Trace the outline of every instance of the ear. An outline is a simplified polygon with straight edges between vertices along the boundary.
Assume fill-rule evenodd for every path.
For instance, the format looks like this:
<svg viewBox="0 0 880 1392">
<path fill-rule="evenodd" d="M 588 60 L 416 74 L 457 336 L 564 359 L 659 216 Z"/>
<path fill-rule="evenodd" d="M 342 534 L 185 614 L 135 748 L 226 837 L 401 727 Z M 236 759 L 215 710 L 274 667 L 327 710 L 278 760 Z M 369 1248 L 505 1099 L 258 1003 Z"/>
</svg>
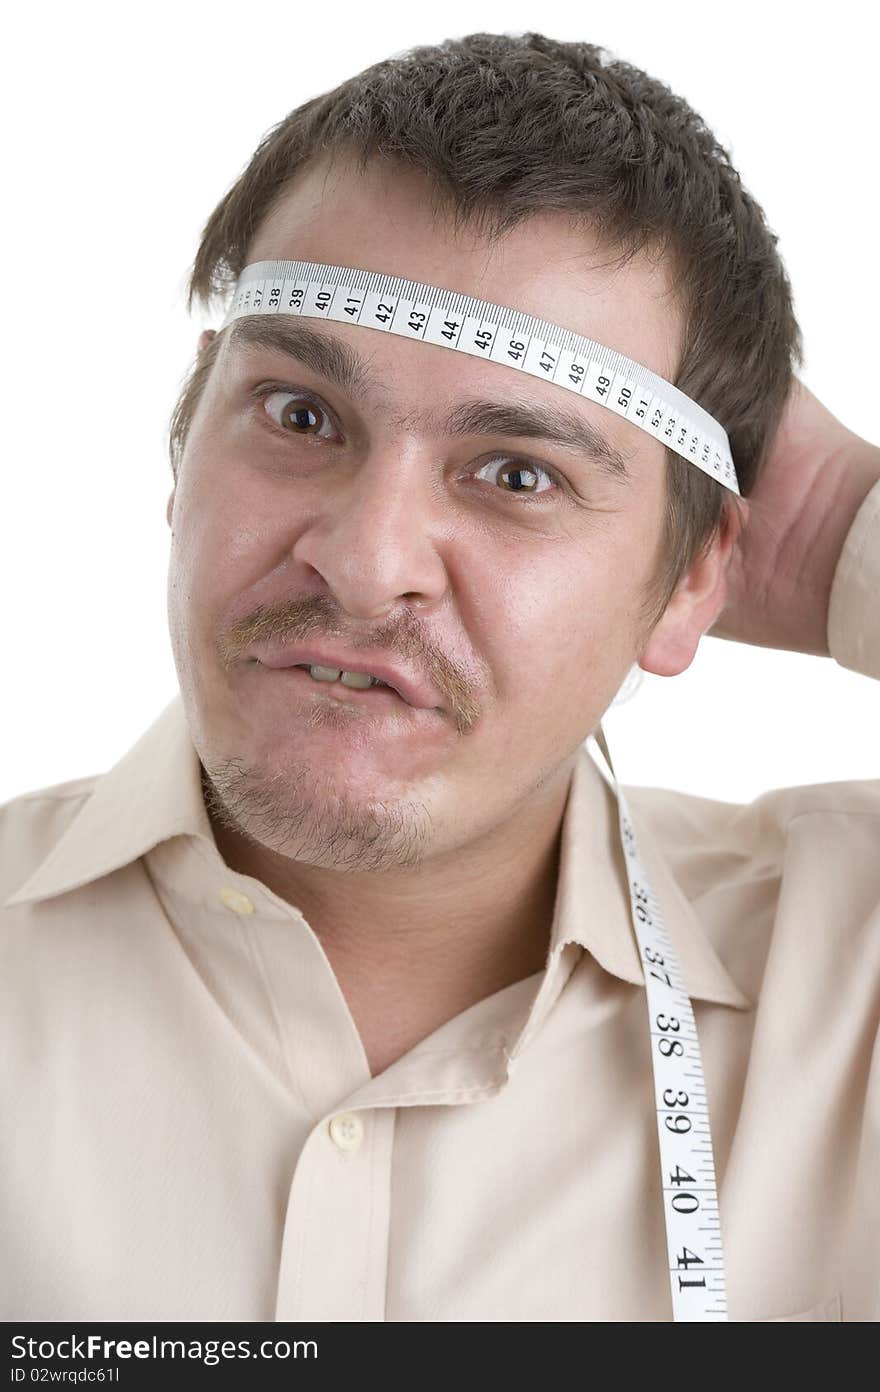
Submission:
<svg viewBox="0 0 880 1392">
<path fill-rule="evenodd" d="M 166 517 L 169 528 L 172 527 L 172 517 L 174 502 L 176 491 L 176 484 L 169 496 L 166 511 Z"/>
<path fill-rule="evenodd" d="M 712 627 L 725 606 L 727 595 L 727 572 L 732 550 L 748 516 L 748 503 L 740 497 L 742 519 L 734 506 L 725 506 L 719 527 L 708 548 L 699 555 L 679 582 L 661 618 L 652 631 L 638 662 L 642 670 L 663 676 L 678 675 L 689 667 L 696 653 L 701 636 Z"/>
<path fill-rule="evenodd" d="M 201 354 L 207 346 L 210 341 L 216 336 L 216 330 L 210 329 L 205 329 L 200 335 L 198 341 L 198 353 Z"/>
</svg>

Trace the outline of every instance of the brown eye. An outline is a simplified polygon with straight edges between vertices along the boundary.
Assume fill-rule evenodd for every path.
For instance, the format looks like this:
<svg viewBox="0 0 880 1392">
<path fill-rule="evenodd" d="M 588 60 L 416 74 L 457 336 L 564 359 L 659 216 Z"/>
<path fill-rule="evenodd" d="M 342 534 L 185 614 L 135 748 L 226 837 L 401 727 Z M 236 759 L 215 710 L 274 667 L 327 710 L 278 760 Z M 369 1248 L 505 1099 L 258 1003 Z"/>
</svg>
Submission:
<svg viewBox="0 0 880 1392">
<path fill-rule="evenodd" d="M 307 405 L 299 405 L 294 402 L 289 402 L 282 409 L 280 415 L 280 425 L 289 426 L 297 433 L 315 433 L 320 426 L 322 414 Z"/>
<path fill-rule="evenodd" d="M 303 436 L 313 436 L 320 435 L 324 426 L 329 425 L 328 418 L 320 406 L 292 393 L 276 389 L 263 395 L 265 407 L 272 418 L 280 428 L 291 434 Z"/>
<path fill-rule="evenodd" d="M 538 471 L 523 465 L 505 465 L 498 475 L 502 477 L 507 476 L 509 482 L 504 491 L 533 493 L 537 490 L 535 481 L 538 477 Z"/>
<path fill-rule="evenodd" d="M 557 495 L 560 491 L 557 477 L 554 472 L 545 466 L 530 462 L 509 457 L 501 456 L 483 464 L 478 472 L 478 476 L 489 470 L 493 472 L 495 477 L 494 487 L 498 491 L 513 497 L 519 496 L 523 497 L 538 496 L 541 502 L 545 501 L 543 494 Z M 541 476 L 550 481 L 550 487 L 541 486 Z"/>
</svg>

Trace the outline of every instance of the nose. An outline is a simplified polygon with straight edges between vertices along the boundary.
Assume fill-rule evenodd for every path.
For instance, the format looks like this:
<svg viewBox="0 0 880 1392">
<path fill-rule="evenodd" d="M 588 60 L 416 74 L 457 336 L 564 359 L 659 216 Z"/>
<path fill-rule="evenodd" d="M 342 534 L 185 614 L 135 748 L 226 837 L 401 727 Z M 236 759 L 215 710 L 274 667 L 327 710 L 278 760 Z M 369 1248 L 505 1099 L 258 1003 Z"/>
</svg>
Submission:
<svg viewBox="0 0 880 1392">
<path fill-rule="evenodd" d="M 436 606 L 447 590 L 446 568 L 437 549 L 438 522 L 429 484 L 430 466 L 422 450 L 398 448 L 390 452 L 387 447 L 374 451 L 328 489 L 326 499 L 316 506 L 293 548 L 293 559 L 316 570 L 347 612 L 365 619 L 386 613 L 402 600 L 421 608 Z"/>
</svg>

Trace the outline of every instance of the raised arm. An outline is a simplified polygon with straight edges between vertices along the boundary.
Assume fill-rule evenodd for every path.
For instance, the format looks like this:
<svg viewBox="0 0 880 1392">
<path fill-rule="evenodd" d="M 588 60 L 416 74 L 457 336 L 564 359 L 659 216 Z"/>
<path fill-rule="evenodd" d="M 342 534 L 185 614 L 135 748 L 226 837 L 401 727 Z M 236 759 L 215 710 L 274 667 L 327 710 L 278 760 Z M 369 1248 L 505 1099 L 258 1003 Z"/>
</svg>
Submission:
<svg viewBox="0 0 880 1392">
<path fill-rule="evenodd" d="M 880 632 L 874 624 L 874 636 L 864 633 L 873 582 L 880 577 L 880 562 L 863 556 L 868 537 L 859 537 L 860 546 L 849 545 L 841 573 L 837 567 L 857 514 L 880 479 L 880 448 L 847 429 L 797 378 L 758 484 L 748 498 L 748 520 L 733 546 L 728 569 L 728 601 L 709 635 L 758 645 L 835 657 L 841 664 L 880 678 Z M 874 512 L 880 513 L 880 495 L 876 510 L 872 503 L 859 519 L 861 533 L 869 531 Z M 856 614 L 844 613 L 844 598 L 852 587 Z M 829 607 L 836 577 L 834 605 Z M 862 561 L 867 569 L 855 573 Z"/>
</svg>

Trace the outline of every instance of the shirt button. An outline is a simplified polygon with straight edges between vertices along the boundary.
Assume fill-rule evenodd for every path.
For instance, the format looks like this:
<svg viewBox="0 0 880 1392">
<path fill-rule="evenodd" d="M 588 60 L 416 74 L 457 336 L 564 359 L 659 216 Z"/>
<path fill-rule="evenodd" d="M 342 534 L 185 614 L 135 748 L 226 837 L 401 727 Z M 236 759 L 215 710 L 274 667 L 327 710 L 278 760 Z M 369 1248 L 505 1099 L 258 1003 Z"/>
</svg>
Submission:
<svg viewBox="0 0 880 1392">
<path fill-rule="evenodd" d="M 333 1118 L 329 1124 L 330 1135 L 339 1149 L 345 1152 L 353 1152 L 358 1148 L 363 1138 L 364 1130 L 363 1123 L 357 1113 L 344 1113 Z"/>
<path fill-rule="evenodd" d="M 229 908 L 238 914 L 248 914 L 254 912 L 254 906 L 251 900 L 244 894 L 232 887 L 224 887 L 219 892 L 220 900 Z"/>
</svg>

